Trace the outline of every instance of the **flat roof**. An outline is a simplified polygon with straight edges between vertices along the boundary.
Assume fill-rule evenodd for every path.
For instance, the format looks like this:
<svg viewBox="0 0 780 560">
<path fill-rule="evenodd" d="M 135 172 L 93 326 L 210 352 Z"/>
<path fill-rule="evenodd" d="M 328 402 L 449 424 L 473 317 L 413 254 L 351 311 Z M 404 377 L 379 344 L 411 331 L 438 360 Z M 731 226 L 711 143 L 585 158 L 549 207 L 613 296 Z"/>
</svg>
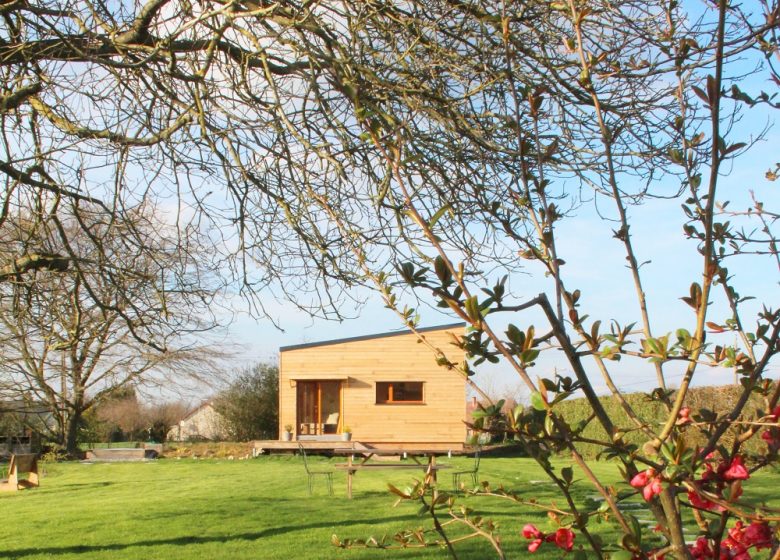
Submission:
<svg viewBox="0 0 780 560">
<path fill-rule="evenodd" d="M 345 338 L 328 340 L 324 341 L 284 346 L 280 347 L 279 352 L 322 346 L 332 345 L 351 342 L 403 335 L 412 334 L 412 330 L 407 329 L 396 331 L 390 331 L 382 333 Z M 464 328 L 467 324 L 463 322 L 454 323 L 430 327 L 418 328 L 416 332 L 425 332 L 457 328 Z"/>
</svg>

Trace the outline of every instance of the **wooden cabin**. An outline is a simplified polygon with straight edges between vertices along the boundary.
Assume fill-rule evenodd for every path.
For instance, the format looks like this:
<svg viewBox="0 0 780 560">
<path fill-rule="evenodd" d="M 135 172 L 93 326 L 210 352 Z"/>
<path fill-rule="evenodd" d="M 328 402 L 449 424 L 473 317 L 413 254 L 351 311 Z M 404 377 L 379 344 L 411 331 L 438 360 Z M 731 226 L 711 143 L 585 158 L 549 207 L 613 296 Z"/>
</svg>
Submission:
<svg viewBox="0 0 780 560">
<path fill-rule="evenodd" d="M 461 449 L 466 439 L 464 412 L 466 397 L 466 384 L 461 374 L 438 365 L 435 353 L 412 332 L 403 331 L 290 346 L 280 348 L 279 429 L 281 438 L 285 426 L 293 426 L 293 439 L 308 441 L 336 441 L 347 426 L 352 430 L 352 440 L 374 447 Z M 460 364 L 465 358 L 463 351 L 452 344 L 452 334 L 463 335 L 464 325 L 460 323 L 435 327 L 418 329 L 427 340 L 446 354 L 450 361 Z"/>
</svg>

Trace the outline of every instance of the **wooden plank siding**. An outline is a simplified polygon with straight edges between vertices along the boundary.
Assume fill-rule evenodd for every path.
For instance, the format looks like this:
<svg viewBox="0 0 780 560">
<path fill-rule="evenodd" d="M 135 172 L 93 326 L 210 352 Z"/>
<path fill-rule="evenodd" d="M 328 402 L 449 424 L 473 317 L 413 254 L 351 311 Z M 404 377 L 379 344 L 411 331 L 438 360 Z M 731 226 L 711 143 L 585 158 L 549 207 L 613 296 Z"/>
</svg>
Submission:
<svg viewBox="0 0 780 560">
<path fill-rule="evenodd" d="M 297 427 L 297 380 L 315 380 L 342 379 L 342 398 L 340 427 L 351 426 L 354 440 L 374 446 L 424 446 L 442 449 L 461 449 L 466 437 L 466 428 L 464 424 L 466 400 L 466 383 L 459 373 L 437 365 L 434 353 L 427 345 L 419 343 L 416 335 L 406 332 L 365 337 L 357 340 L 334 341 L 280 350 L 279 433 L 287 423 Z M 423 382 L 423 403 L 376 404 L 376 382 L 398 382 L 402 381 Z M 458 363 L 464 360 L 463 351 L 452 345 L 451 333 L 462 335 L 463 327 L 450 325 L 436 330 L 425 330 L 424 336 L 447 355 L 451 361 Z"/>
</svg>

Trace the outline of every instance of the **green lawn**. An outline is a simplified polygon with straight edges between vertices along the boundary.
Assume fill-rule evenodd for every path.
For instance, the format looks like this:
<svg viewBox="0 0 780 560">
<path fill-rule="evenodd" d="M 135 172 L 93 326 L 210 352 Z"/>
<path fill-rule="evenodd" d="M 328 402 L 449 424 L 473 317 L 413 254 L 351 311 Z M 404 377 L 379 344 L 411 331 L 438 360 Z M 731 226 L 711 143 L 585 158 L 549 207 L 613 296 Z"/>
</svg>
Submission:
<svg viewBox="0 0 780 560">
<path fill-rule="evenodd" d="M 402 488 L 414 475 L 406 471 L 360 472 L 355 479 L 354 500 L 346 499 L 346 476 L 338 472 L 334 478 L 335 497 L 326 496 L 324 483 L 318 479 L 314 497 L 307 496 L 305 476 L 300 458 L 279 456 L 240 461 L 163 459 L 146 463 L 106 464 L 46 464 L 47 474 L 40 489 L 0 495 L 3 530 L 0 534 L 0 557 L 33 560 L 46 558 L 155 559 L 317 559 L 448 558 L 444 551 L 435 548 L 398 551 L 335 548 L 330 544 L 331 536 L 355 539 L 394 533 L 403 529 L 430 525 L 429 519 L 416 517 L 416 507 L 408 503 L 392 508 L 394 500 L 385 488 L 388 481 Z M 519 534 L 524 522 L 535 522 L 543 529 L 548 528 L 544 513 L 490 498 L 470 497 L 461 499 L 472 508 L 500 523 L 500 531 L 509 558 L 526 557 L 525 542 Z M 532 460 L 512 458 L 483 458 L 480 477 L 513 489 L 526 497 L 547 501 L 557 497 Z M 458 544 L 461 559 L 494 558 L 486 542 L 475 540 Z M 751 480 L 746 488 L 766 498 L 769 491 L 775 503 L 780 492 L 772 477 L 764 475 L 764 482 Z M 613 482 L 616 474 L 611 464 L 593 463 L 593 469 Z M 596 495 L 584 481 L 577 483 L 579 499 Z M 559 558 L 557 551 L 543 547 L 533 558 Z M 470 459 L 456 458 L 444 460 L 461 467 L 471 463 Z M 441 482 L 449 486 L 449 472 L 442 471 Z M 316 463 L 329 461 L 315 458 Z"/>
</svg>

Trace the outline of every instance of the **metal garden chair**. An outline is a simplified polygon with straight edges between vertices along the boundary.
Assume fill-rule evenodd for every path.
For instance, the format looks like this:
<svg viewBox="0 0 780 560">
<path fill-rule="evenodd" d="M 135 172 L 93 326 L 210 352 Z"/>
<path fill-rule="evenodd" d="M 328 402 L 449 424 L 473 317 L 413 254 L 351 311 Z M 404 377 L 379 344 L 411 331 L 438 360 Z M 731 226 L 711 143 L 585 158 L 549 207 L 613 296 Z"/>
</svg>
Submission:
<svg viewBox="0 0 780 560">
<path fill-rule="evenodd" d="M 299 450 L 302 457 L 304 465 L 308 478 L 308 492 L 311 497 L 313 490 L 313 481 L 316 476 L 321 476 L 325 477 L 329 494 L 329 495 L 333 496 L 333 485 L 332 480 L 333 474 L 333 470 L 314 470 L 310 468 L 305 449 L 301 443 L 298 443 Z"/>
<path fill-rule="evenodd" d="M 475 488 L 478 484 L 477 479 L 480 461 L 481 447 L 477 447 L 474 456 L 475 459 L 473 468 L 454 472 L 452 473 L 453 479 L 453 488 L 456 492 L 460 490 L 461 477 L 465 475 L 470 475 Z"/>
</svg>

